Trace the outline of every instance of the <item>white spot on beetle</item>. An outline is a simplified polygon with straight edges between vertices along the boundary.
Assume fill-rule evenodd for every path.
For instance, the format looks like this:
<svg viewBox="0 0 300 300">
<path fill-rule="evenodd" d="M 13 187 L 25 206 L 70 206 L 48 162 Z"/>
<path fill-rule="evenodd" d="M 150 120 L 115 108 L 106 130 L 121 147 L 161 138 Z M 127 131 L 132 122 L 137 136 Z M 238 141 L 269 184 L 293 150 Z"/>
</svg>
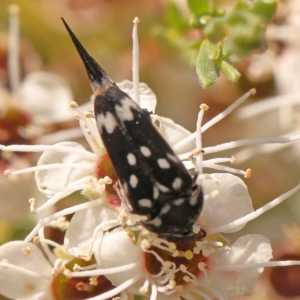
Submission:
<svg viewBox="0 0 300 300">
<path fill-rule="evenodd" d="M 127 97 L 126 97 L 121 100 L 121 105 L 116 105 L 115 108 L 117 114 L 121 121 L 132 121 L 134 118 L 134 116 L 131 110 L 131 107 L 135 107 L 133 100 Z"/>
<path fill-rule="evenodd" d="M 148 199 L 140 199 L 138 202 L 140 206 L 144 207 L 148 207 L 151 208 L 152 206 L 152 201 Z"/>
<path fill-rule="evenodd" d="M 130 178 L 129 182 L 132 188 L 135 188 L 136 187 L 138 183 L 138 179 L 135 175 L 131 175 Z"/>
<path fill-rule="evenodd" d="M 190 199 L 189 202 L 191 206 L 197 205 L 196 204 L 198 201 L 198 194 L 195 194 L 197 195 L 193 195 Z"/>
<path fill-rule="evenodd" d="M 160 218 L 158 217 L 156 217 L 156 218 L 148 222 L 149 223 L 157 227 L 161 226 L 162 222 Z"/>
<path fill-rule="evenodd" d="M 164 192 L 168 192 L 169 190 L 169 188 L 157 182 L 156 185 L 160 191 Z"/>
<path fill-rule="evenodd" d="M 178 206 L 182 205 L 182 204 L 184 201 L 184 199 L 178 199 L 173 202 L 174 204 L 174 205 Z"/>
<path fill-rule="evenodd" d="M 128 163 L 131 165 L 135 165 L 136 163 L 136 158 L 134 154 L 133 153 L 129 153 L 127 156 Z"/>
<path fill-rule="evenodd" d="M 171 207 L 169 206 L 171 205 L 167 205 L 162 208 L 164 209 L 161 209 L 160 214 L 160 215 L 167 214 L 169 211 Z"/>
<path fill-rule="evenodd" d="M 175 179 L 172 184 L 172 187 L 177 190 L 179 190 L 182 184 L 182 179 L 178 177 L 176 178 Z"/>
<path fill-rule="evenodd" d="M 146 157 L 149 157 L 151 154 L 151 152 L 149 148 L 145 146 L 141 146 L 140 149 L 141 153 Z"/>
<path fill-rule="evenodd" d="M 166 169 L 170 168 L 170 164 L 169 163 L 166 159 L 162 158 L 161 158 L 157 160 L 157 162 L 160 168 L 162 169 Z"/>
<path fill-rule="evenodd" d="M 176 163 L 178 162 L 177 156 L 176 158 L 174 155 L 167 153 L 168 158 Z"/>
<path fill-rule="evenodd" d="M 97 122 L 98 128 L 105 127 L 106 131 L 110 134 L 113 133 L 113 132 L 118 125 L 118 123 L 116 119 L 112 113 L 110 112 L 106 112 L 105 114 L 101 114 L 97 115 Z"/>
<path fill-rule="evenodd" d="M 157 199 L 159 195 L 159 191 L 157 187 L 155 186 L 154 185 L 153 192 L 153 198 L 156 199 Z"/>
</svg>

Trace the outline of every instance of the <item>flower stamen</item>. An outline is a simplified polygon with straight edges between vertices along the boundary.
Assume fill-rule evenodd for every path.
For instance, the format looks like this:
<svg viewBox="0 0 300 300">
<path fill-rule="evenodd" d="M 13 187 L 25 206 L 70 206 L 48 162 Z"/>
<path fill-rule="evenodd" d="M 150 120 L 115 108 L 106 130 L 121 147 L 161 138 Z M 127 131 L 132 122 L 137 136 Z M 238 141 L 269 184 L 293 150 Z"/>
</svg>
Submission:
<svg viewBox="0 0 300 300">
<path fill-rule="evenodd" d="M 210 234 L 212 234 L 220 232 L 225 232 L 228 230 L 232 230 L 232 229 L 244 224 L 258 217 L 267 211 L 278 205 L 284 201 L 289 198 L 294 194 L 300 189 L 300 185 L 299 183 L 296 187 L 278 197 L 262 207 L 253 212 L 230 223 L 216 227 L 210 228 L 206 231 Z"/>
</svg>

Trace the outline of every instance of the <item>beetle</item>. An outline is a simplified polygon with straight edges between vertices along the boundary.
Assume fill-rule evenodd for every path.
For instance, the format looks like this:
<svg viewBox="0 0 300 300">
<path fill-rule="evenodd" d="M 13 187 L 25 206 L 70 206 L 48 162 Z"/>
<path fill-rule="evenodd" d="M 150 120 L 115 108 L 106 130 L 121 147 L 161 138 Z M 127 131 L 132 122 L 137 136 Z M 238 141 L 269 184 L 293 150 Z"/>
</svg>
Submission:
<svg viewBox="0 0 300 300">
<path fill-rule="evenodd" d="M 94 114 L 99 133 L 118 176 L 123 193 L 130 206 L 130 213 L 145 216 L 146 220 L 140 221 L 141 225 L 151 232 L 155 233 L 160 237 L 173 242 L 180 242 L 205 236 L 205 232 L 200 226 L 195 224 L 203 208 L 203 194 L 202 187 L 196 183 L 197 171 L 193 179 L 188 171 L 166 141 L 153 124 L 149 113 L 142 108 L 115 84 L 96 61 L 92 58 L 79 41 L 63 18 L 62 20 L 85 66 L 95 98 L 94 107 Z"/>
</svg>

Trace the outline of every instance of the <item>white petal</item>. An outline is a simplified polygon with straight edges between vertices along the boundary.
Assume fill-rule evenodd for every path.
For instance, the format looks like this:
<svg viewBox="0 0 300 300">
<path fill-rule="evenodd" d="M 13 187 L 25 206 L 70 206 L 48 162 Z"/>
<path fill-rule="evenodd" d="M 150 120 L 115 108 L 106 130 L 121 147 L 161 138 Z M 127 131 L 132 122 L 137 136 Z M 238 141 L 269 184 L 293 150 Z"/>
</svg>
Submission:
<svg viewBox="0 0 300 300">
<path fill-rule="evenodd" d="M 253 211 L 252 201 L 249 194 L 247 187 L 243 181 L 238 177 L 228 173 L 220 174 L 211 174 L 217 181 L 217 182 L 212 179 L 207 179 L 202 182 L 205 195 L 218 191 L 218 194 L 213 197 L 211 197 L 205 201 L 203 210 L 199 220 L 203 221 L 206 227 L 214 227 L 227 224 L 248 214 Z M 242 225 L 229 231 L 226 231 L 226 233 L 236 232 L 243 228 L 246 225 Z"/>
<path fill-rule="evenodd" d="M 20 97 L 21 95 L 20 105 L 32 115 L 35 123 L 45 124 L 46 123 L 63 121 L 67 117 L 74 116 L 74 112 L 70 107 L 69 103 L 73 100 L 73 96 L 69 87 L 63 78 L 49 72 L 37 71 L 39 72 L 33 72 L 26 76 L 21 85 Z"/>
<path fill-rule="evenodd" d="M 49 151 L 45 151 L 41 156 L 38 162 L 38 165 L 62 164 L 62 168 L 37 171 L 35 174 L 36 183 L 41 192 L 49 196 L 56 194 L 45 189 L 41 189 L 40 186 L 42 185 L 50 188 L 54 186 L 57 190 L 61 187 L 65 187 L 69 184 L 83 177 L 91 175 L 91 171 L 89 168 L 75 167 L 64 167 L 63 164 L 89 164 L 93 163 L 92 161 L 80 154 L 69 153 L 65 152 L 60 152 L 57 150 L 53 150 Z M 73 142 L 62 142 L 55 145 L 59 146 L 63 146 L 85 150 L 84 147 L 77 143 Z"/>
<path fill-rule="evenodd" d="M 74 214 L 67 230 L 65 236 L 64 244 L 70 254 L 77 257 L 90 257 L 92 254 L 92 249 L 93 235 L 95 228 L 103 222 L 111 220 L 117 219 L 119 212 L 116 211 L 104 205 L 100 205 L 92 208 L 83 210 Z"/>
<path fill-rule="evenodd" d="M 224 247 L 216 251 L 214 255 L 215 267 L 219 265 L 226 265 L 230 266 L 239 265 L 244 265 L 267 262 L 272 258 L 272 249 L 269 241 L 265 236 L 257 234 L 253 234 L 251 235 L 246 235 L 239 238 L 229 247 Z M 264 268 L 245 268 L 244 270 L 238 271 L 218 271 L 214 268 L 209 276 L 212 283 L 221 294 L 228 294 L 231 299 L 240 296 L 250 294 L 255 283 L 258 277 L 262 272 Z"/>
<path fill-rule="evenodd" d="M 52 268 L 50 264 L 46 259 L 38 247 L 30 243 L 25 243 L 22 241 L 15 241 L 2 245 L 0 248 L 0 261 L 7 260 L 9 264 L 17 266 L 18 269 L 13 268 L 8 265 L 7 267 L 0 266 L 0 294 L 4 294 L 7 298 L 32 299 L 38 295 L 41 295 L 41 299 L 51 299 L 51 295 L 47 298 L 42 296 L 44 294 L 50 295 L 51 279 L 51 272 Z M 21 251 L 24 246 L 30 246 L 31 252 L 28 256 Z"/>
<path fill-rule="evenodd" d="M 139 85 L 140 93 L 140 107 L 144 109 L 146 109 L 150 112 L 154 113 L 156 108 L 157 100 L 156 96 L 153 92 L 148 86 L 148 85 L 144 83 L 140 83 Z M 133 85 L 132 81 L 126 80 L 123 81 L 119 83 L 117 83 L 118 87 L 126 93 L 133 99 L 134 99 L 134 94 Z"/>
<path fill-rule="evenodd" d="M 161 119 L 163 128 L 162 129 L 163 135 L 170 145 L 171 147 L 173 146 L 190 135 L 192 133 L 180 125 L 176 124 L 172 119 L 163 117 L 159 117 L 159 121 Z M 193 140 L 188 142 L 180 147 L 179 151 L 176 151 L 177 154 L 184 153 L 194 150 L 196 146 L 194 139 Z"/>
<path fill-rule="evenodd" d="M 136 263 L 137 267 L 132 270 L 111 275 L 105 275 L 111 281 L 113 285 L 119 285 L 127 280 L 131 278 L 139 272 L 143 273 L 144 271 L 142 268 L 143 261 L 142 252 L 140 248 L 136 246 L 124 231 L 120 231 L 118 232 L 111 232 L 107 234 L 102 238 L 97 239 L 96 243 L 94 245 L 94 252 L 95 258 L 100 268 L 109 268 L 121 266 L 126 265 L 132 263 Z"/>
</svg>

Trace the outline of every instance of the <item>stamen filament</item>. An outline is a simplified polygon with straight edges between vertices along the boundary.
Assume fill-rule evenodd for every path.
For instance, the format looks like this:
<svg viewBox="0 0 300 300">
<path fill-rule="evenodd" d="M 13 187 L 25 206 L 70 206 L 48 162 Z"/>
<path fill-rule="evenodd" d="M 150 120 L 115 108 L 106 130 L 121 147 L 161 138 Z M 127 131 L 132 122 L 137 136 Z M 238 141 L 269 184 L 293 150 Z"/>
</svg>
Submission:
<svg viewBox="0 0 300 300">
<path fill-rule="evenodd" d="M 134 23 L 133 28 L 132 36 L 133 42 L 133 56 L 132 70 L 134 94 L 134 99 L 137 104 L 140 105 L 139 78 L 139 45 L 137 29 L 138 29 L 138 24 L 140 21 L 136 16 L 132 23 Z"/>
<path fill-rule="evenodd" d="M 286 261 L 274 261 L 259 263 L 251 263 L 239 265 L 220 265 L 218 264 L 214 266 L 215 270 L 222 271 L 238 271 L 256 268 L 276 267 L 282 267 L 291 266 L 300 265 L 300 261 L 294 260 L 290 260 Z"/>
<path fill-rule="evenodd" d="M 92 270 L 98 267 L 98 265 L 96 264 L 91 264 L 93 265 L 89 265 L 84 267 L 80 267 L 80 269 L 81 271 Z"/>
<path fill-rule="evenodd" d="M 90 134 L 87 130 L 87 125 L 84 120 L 79 120 L 79 124 L 82 131 L 86 140 L 91 148 L 94 154 L 99 155 L 100 153 L 99 148 L 97 148 L 93 140 L 91 135 Z"/>
<path fill-rule="evenodd" d="M 252 118 L 253 117 L 258 116 L 274 109 L 279 108 L 281 107 L 283 103 L 289 103 L 289 105 L 299 105 L 300 101 L 300 94 L 298 91 L 297 93 L 293 93 L 285 95 L 281 95 L 268 98 L 258 101 L 260 102 L 253 103 L 241 108 L 237 111 L 237 116 L 242 119 Z"/>
<path fill-rule="evenodd" d="M 246 172 L 245 171 L 233 168 L 232 168 L 225 166 L 220 165 L 211 163 L 207 163 L 207 161 L 203 162 L 203 168 L 209 168 L 217 170 L 221 170 L 228 173 L 233 173 L 243 175 L 245 175 Z"/>
<path fill-rule="evenodd" d="M 52 251 L 50 249 L 48 244 L 41 242 L 40 244 L 47 258 L 50 262 L 53 266 L 54 265 L 56 258 L 56 257 Z M 38 231 L 38 235 L 40 239 L 40 241 L 43 241 L 45 238 L 44 231 L 44 227 L 43 227 Z"/>
<path fill-rule="evenodd" d="M 20 81 L 20 75 L 19 52 L 19 8 L 15 3 L 9 6 L 10 21 L 9 19 L 9 34 L 8 57 L 8 71 L 10 86 L 10 88 L 13 94 L 17 95 L 19 91 Z"/>
<path fill-rule="evenodd" d="M 36 141 L 37 144 L 49 144 L 49 145 L 68 140 L 74 140 L 82 137 L 82 132 L 80 128 L 72 128 L 70 129 L 62 130 L 52 133 L 43 135 L 37 138 Z"/>
<path fill-rule="evenodd" d="M 285 193 L 280 196 L 262 207 L 251 213 L 234 221 L 227 224 L 216 227 L 211 228 L 207 228 L 207 233 L 212 234 L 220 232 L 225 232 L 232 229 L 245 224 L 254 219 L 258 217 L 267 211 L 271 209 L 290 197 L 297 192 L 300 188 L 300 184 L 299 183 L 296 187 Z"/>
<path fill-rule="evenodd" d="M 95 140 L 94 145 L 96 141 L 96 146 L 98 146 L 98 147 L 103 144 L 101 139 L 100 136 L 96 123 L 94 118 L 85 118 L 85 121 L 89 130 L 91 135 Z M 79 111 L 79 108 L 78 109 Z"/>
<path fill-rule="evenodd" d="M 86 188 L 86 184 L 80 184 L 82 185 L 77 184 L 76 186 L 76 190 L 75 191 L 73 186 L 59 187 L 51 186 L 47 185 L 47 192 L 51 193 L 64 192 L 70 192 L 72 193 L 79 190 L 84 190 Z M 38 208 L 37 211 L 38 213 L 38 210 L 41 208 Z M 47 201 L 49 201 L 48 199 Z"/>
<path fill-rule="evenodd" d="M 235 154 L 236 160 L 240 163 L 242 163 L 258 155 L 266 154 L 281 150 L 285 148 L 291 146 L 288 144 L 267 144 L 265 145 L 258 145 L 249 149 L 250 148 L 247 148 L 243 149 L 236 153 Z M 285 133 L 286 136 L 293 136 L 299 133 L 298 129 Z"/>
<path fill-rule="evenodd" d="M 61 168 L 64 169 L 67 167 L 78 168 L 85 168 L 89 169 L 93 167 L 93 164 L 84 164 L 66 163 L 59 163 L 55 164 L 39 165 L 36 166 L 18 170 L 9 172 L 11 175 L 15 175 L 27 173 L 44 170 L 59 169 Z"/>
<path fill-rule="evenodd" d="M 39 213 L 47 208 L 48 208 L 52 206 L 56 203 L 74 192 L 76 191 L 74 189 L 73 191 L 61 192 L 55 194 L 55 195 L 48 199 L 46 203 L 45 203 L 35 210 L 32 212 Z"/>
<path fill-rule="evenodd" d="M 198 149 L 202 149 L 202 130 L 201 126 L 205 109 L 202 108 L 203 104 L 200 107 L 200 111 L 199 111 L 197 120 L 196 129 L 196 148 Z M 202 160 L 202 154 L 196 156 L 196 164 L 198 168 L 198 173 L 202 174 L 203 173 Z"/>
<path fill-rule="evenodd" d="M 203 149 L 206 155 L 207 154 L 223 151 L 226 150 L 243 146 L 246 146 L 260 144 L 265 144 L 270 143 L 268 144 L 278 143 L 282 143 L 282 144 L 296 141 L 300 139 L 300 135 L 294 135 L 296 136 L 286 137 L 282 136 L 280 137 L 260 138 L 254 139 L 250 139 L 235 141 L 218 145 L 210 147 L 205 148 Z"/>
<path fill-rule="evenodd" d="M 63 253 L 68 254 L 68 253 L 65 248 L 65 247 L 51 240 L 47 239 L 40 239 L 40 242 L 46 244 L 47 244 L 54 247 L 54 248 L 58 249 Z"/>
<path fill-rule="evenodd" d="M 155 283 L 153 282 L 151 282 L 151 292 L 150 299 L 148 300 L 156 300 L 157 298 L 157 287 Z"/>
<path fill-rule="evenodd" d="M 211 163 L 216 164 L 228 162 L 232 162 L 232 158 L 215 158 L 211 159 L 208 159 L 203 162 L 203 164 L 206 163 Z"/>
<path fill-rule="evenodd" d="M 135 275 L 135 276 L 119 285 L 115 288 L 98 296 L 90 298 L 85 299 L 87 300 L 105 300 L 110 298 L 113 297 L 121 292 L 131 286 L 143 277 L 144 276 L 139 273 Z"/>
<path fill-rule="evenodd" d="M 288 143 L 296 141 L 300 139 L 300 135 L 296 135 L 294 136 L 288 137 L 280 136 L 282 137 L 266 138 L 262 138 L 252 139 L 240 140 L 226 143 L 210 147 L 203 148 L 203 150 L 205 154 L 209 154 L 223 151 L 239 147 L 253 145 L 266 143 L 275 144 L 277 143 L 280 144 Z M 178 155 L 181 160 L 186 160 L 190 157 L 191 153 L 187 151 L 187 153 L 180 154 Z"/>
<path fill-rule="evenodd" d="M 55 145 L 12 145 L 8 146 L 0 145 L 0 150 L 2 151 L 23 152 L 39 152 L 52 151 L 56 150 L 62 152 L 70 153 L 74 154 L 78 154 L 82 155 L 82 159 L 86 158 L 95 161 L 96 157 L 97 156 L 93 153 L 89 152 L 84 149 L 82 149 L 71 147 Z"/>
<path fill-rule="evenodd" d="M 37 224 L 25 239 L 24 241 L 27 242 L 31 241 L 41 228 L 48 224 L 49 223 L 61 217 L 89 208 L 99 205 L 103 203 L 103 199 L 98 199 L 100 200 L 95 200 L 77 205 L 70 207 L 55 213 L 43 219 L 39 220 L 38 224 Z"/>
<path fill-rule="evenodd" d="M 83 277 L 87 276 L 88 277 L 93 276 L 106 275 L 128 271 L 134 269 L 138 267 L 138 264 L 136 263 L 133 263 L 125 265 L 122 266 L 104 269 L 100 269 L 85 271 L 76 272 L 72 272 L 71 275 L 73 277 Z"/>
<path fill-rule="evenodd" d="M 184 299 L 189 300 L 196 300 L 192 295 L 188 293 L 184 293 L 183 295 Z"/>
<path fill-rule="evenodd" d="M 212 298 L 208 296 L 208 295 L 196 288 L 192 289 L 192 292 L 195 293 L 203 298 L 205 299 L 203 300 L 212 300 Z"/>
<path fill-rule="evenodd" d="M 19 267 L 16 265 L 12 265 L 14 264 L 0 262 L 0 267 L 3 267 L 7 269 L 10 268 L 15 270 L 25 275 L 27 275 L 33 277 L 33 276 L 38 277 L 42 277 L 47 279 L 47 277 L 35 272 L 28 269 L 22 268 L 23 267 Z"/>
<path fill-rule="evenodd" d="M 228 115 L 251 95 L 255 93 L 255 89 L 252 89 L 246 93 L 231 105 L 225 110 L 214 118 L 209 121 L 204 125 L 202 127 L 202 133 L 203 133 L 212 126 L 224 118 Z M 179 151 L 180 147 L 190 142 L 196 138 L 197 132 L 194 132 L 186 138 L 182 140 L 173 146 L 174 151 Z"/>
</svg>

